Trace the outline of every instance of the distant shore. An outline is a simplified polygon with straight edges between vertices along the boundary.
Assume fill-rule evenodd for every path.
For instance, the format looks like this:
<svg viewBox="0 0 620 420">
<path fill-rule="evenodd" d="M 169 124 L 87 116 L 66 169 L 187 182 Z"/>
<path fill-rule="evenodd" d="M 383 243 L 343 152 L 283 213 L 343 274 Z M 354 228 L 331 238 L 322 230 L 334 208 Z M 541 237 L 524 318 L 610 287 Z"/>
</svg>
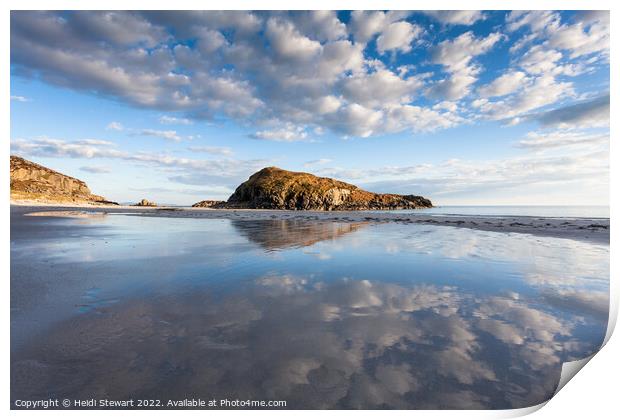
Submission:
<svg viewBox="0 0 620 420">
<path fill-rule="evenodd" d="M 24 214 L 63 217 L 83 217 L 91 213 L 123 214 L 150 217 L 205 218 L 213 219 L 256 220 L 328 221 L 345 222 L 389 222 L 407 224 L 423 224 L 439 226 L 447 226 L 497 232 L 527 234 L 587 241 L 604 244 L 610 244 L 610 219 L 604 218 L 533 217 L 529 216 L 463 216 L 416 214 L 385 211 L 381 212 L 353 211 L 305 211 L 246 209 L 221 209 L 178 207 L 151 207 L 95 205 L 75 204 L 61 205 L 26 202 L 11 202 L 12 207 L 19 207 Z"/>
</svg>

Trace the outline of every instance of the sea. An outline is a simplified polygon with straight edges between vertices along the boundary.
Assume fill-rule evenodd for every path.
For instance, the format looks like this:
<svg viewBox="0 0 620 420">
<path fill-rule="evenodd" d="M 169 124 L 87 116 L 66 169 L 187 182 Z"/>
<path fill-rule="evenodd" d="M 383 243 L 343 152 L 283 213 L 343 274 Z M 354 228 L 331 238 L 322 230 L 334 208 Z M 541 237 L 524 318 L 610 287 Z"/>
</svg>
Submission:
<svg viewBox="0 0 620 420">
<path fill-rule="evenodd" d="M 542 217 L 565 218 L 610 218 L 610 210 L 609 206 L 466 206 L 462 206 L 438 206 L 428 209 L 422 209 L 398 211 L 390 211 L 405 213 L 437 215 L 472 216 L 519 216 Z"/>
</svg>

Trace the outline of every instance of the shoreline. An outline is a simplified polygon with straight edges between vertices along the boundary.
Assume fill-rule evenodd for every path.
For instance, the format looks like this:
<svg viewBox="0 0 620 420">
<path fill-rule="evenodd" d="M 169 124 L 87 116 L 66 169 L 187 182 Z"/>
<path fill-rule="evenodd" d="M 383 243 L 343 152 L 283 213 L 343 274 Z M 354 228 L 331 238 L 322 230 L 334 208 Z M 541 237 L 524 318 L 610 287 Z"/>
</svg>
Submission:
<svg viewBox="0 0 620 420">
<path fill-rule="evenodd" d="M 276 220 L 334 222 L 371 222 L 380 223 L 387 222 L 407 224 L 418 224 L 455 227 L 503 233 L 514 233 L 579 240 L 609 245 L 610 241 L 610 218 L 596 218 L 517 216 L 480 216 L 438 215 L 385 212 L 353 211 L 326 211 L 243 209 L 214 209 L 208 208 L 116 206 L 80 204 L 60 204 L 11 202 L 11 208 L 19 208 L 24 210 L 24 214 L 42 212 L 41 216 L 81 217 L 76 211 L 149 217 L 195 218 L 243 220 Z M 58 212 L 67 212 L 65 215 Z"/>
</svg>

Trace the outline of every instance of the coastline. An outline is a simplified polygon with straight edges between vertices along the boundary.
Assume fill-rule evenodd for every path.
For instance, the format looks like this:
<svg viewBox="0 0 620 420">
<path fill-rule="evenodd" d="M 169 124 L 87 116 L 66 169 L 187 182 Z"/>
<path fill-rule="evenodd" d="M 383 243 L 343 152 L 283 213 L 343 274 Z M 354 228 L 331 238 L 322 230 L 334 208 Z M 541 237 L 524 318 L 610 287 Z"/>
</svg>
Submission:
<svg viewBox="0 0 620 420">
<path fill-rule="evenodd" d="M 213 209 L 209 208 L 116 206 L 80 204 L 55 204 L 11 201 L 11 207 L 22 209 L 24 214 L 45 212 L 39 216 L 84 217 L 79 212 L 134 215 L 134 216 L 153 217 L 196 218 L 242 220 L 272 220 L 352 222 L 419 224 L 454 227 L 504 233 L 512 233 L 561 238 L 585 241 L 608 245 L 610 241 L 610 218 L 548 217 L 526 216 L 470 216 L 438 215 L 384 212 L 352 211 L 306 211 L 247 209 Z"/>
</svg>

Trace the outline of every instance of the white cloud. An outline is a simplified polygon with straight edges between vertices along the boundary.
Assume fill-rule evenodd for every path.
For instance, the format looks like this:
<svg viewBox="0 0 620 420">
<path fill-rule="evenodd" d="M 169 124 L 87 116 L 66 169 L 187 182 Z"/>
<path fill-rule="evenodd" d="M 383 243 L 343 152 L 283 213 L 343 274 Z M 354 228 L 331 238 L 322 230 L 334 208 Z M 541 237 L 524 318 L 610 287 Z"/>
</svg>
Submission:
<svg viewBox="0 0 620 420">
<path fill-rule="evenodd" d="M 444 101 L 434 105 L 433 108 L 435 110 L 446 110 L 452 112 L 456 112 L 459 108 L 457 103 L 455 102 L 448 101 Z"/>
<path fill-rule="evenodd" d="M 581 10 L 576 13 L 576 20 L 581 23 L 587 26 L 593 23 L 609 24 L 610 20 L 610 10 Z"/>
<path fill-rule="evenodd" d="M 286 60 L 291 60 L 308 61 L 318 56 L 322 49 L 320 42 L 310 39 L 299 32 L 291 22 L 274 18 L 270 18 L 267 23 L 266 32 L 266 36 L 277 56 Z"/>
<path fill-rule="evenodd" d="M 377 11 L 362 11 L 356 10 L 351 13 L 351 18 L 348 26 L 356 43 L 366 43 L 377 35 L 384 31 L 393 23 L 402 21 L 412 12 L 402 11 L 391 11 L 387 12 Z M 406 29 L 402 25 L 399 31 Z M 396 27 L 392 30 L 396 31 Z"/>
<path fill-rule="evenodd" d="M 159 122 L 162 124 L 184 125 L 191 125 L 192 123 L 191 119 L 185 118 L 181 118 L 170 116 L 164 115 L 159 117 Z"/>
<path fill-rule="evenodd" d="M 608 56 L 610 44 L 609 19 L 609 11 L 601 11 L 601 13 L 580 15 L 585 19 L 572 25 L 563 25 L 551 32 L 548 43 L 551 47 L 570 51 L 570 57 L 574 58 L 595 53 L 602 52 Z"/>
<path fill-rule="evenodd" d="M 256 139 L 276 141 L 289 142 L 300 141 L 306 139 L 307 135 L 304 127 L 296 126 L 292 124 L 286 124 L 284 127 L 258 131 L 250 136 L 251 137 Z"/>
<path fill-rule="evenodd" d="M 346 25 L 339 20 L 335 11 L 319 10 L 302 12 L 294 16 L 294 21 L 300 32 L 313 39 L 320 41 L 333 41 L 347 37 Z"/>
<path fill-rule="evenodd" d="M 581 131 L 567 130 L 557 130 L 559 131 L 530 132 L 522 139 L 518 143 L 518 147 L 530 149 L 540 150 L 580 145 L 608 144 L 610 139 L 608 132 L 604 133 L 589 133 Z"/>
<path fill-rule="evenodd" d="M 448 159 L 439 163 L 398 166 L 331 168 L 316 169 L 320 175 L 334 177 L 353 183 L 371 191 L 387 191 L 405 194 L 414 192 L 426 196 L 439 203 L 506 204 L 528 203 L 533 204 L 577 204 L 586 200 L 599 204 L 605 204 L 608 197 L 609 153 L 609 132 L 579 130 L 544 130 L 531 132 L 513 145 L 522 153 L 503 159 L 494 159 L 488 156 L 470 160 Z M 404 118 L 399 115 L 395 120 L 400 123 Z M 580 190 L 581 194 L 575 195 L 574 190 Z"/>
<path fill-rule="evenodd" d="M 516 53 L 532 43 L 537 38 L 537 34 L 533 33 L 530 33 L 525 35 L 521 38 L 515 42 L 511 46 L 508 51 L 512 54 L 516 54 Z"/>
<path fill-rule="evenodd" d="M 10 97 L 11 101 L 24 102 L 28 102 L 31 100 L 23 96 L 15 95 L 11 95 Z"/>
<path fill-rule="evenodd" d="M 437 82 L 426 91 L 426 95 L 434 99 L 445 99 L 451 101 L 457 100 L 462 98 L 468 94 L 472 85 L 478 80 L 475 74 L 459 73 L 450 76 Z"/>
<path fill-rule="evenodd" d="M 316 107 L 316 111 L 320 114 L 327 114 L 332 113 L 338 110 L 342 104 L 342 100 L 333 95 L 328 95 L 319 98 L 315 101 Z"/>
<path fill-rule="evenodd" d="M 361 137 L 369 137 L 374 133 L 380 131 L 381 120 L 383 116 L 383 112 L 368 108 L 356 103 L 354 103 L 340 108 L 335 114 L 330 114 L 330 126 L 339 133 L 350 134 Z"/>
<path fill-rule="evenodd" d="M 359 10 L 351 12 L 351 19 L 349 24 L 355 41 L 363 43 L 368 42 L 373 36 L 382 31 L 388 22 L 385 13 L 380 11 L 374 11 L 368 12 Z"/>
<path fill-rule="evenodd" d="M 94 174 L 101 174 L 110 173 L 111 171 L 108 167 L 98 166 L 81 166 L 83 167 L 79 167 L 80 171 L 86 172 Z"/>
<path fill-rule="evenodd" d="M 230 120 L 258 131 L 256 137 L 303 140 L 306 131 L 333 132 L 347 136 L 386 134 L 398 129 L 414 131 L 445 127 L 479 118 L 525 118 L 525 114 L 571 96 L 575 90 L 569 78 L 605 64 L 607 13 L 576 13 L 562 24 L 556 12 L 510 13 L 504 27 L 494 26 L 491 34 L 469 31 L 455 37 L 449 31 L 438 45 L 432 33 L 438 26 L 434 19 L 448 25 L 470 25 L 491 14 L 474 11 L 447 11 L 427 12 L 434 20 L 415 21 L 410 12 L 354 11 L 346 26 L 334 11 L 287 12 L 147 11 L 143 12 L 88 12 L 62 15 L 57 12 L 16 12 L 11 14 L 11 62 L 17 74 L 118 100 L 133 106 L 156 110 L 162 124 L 187 124 L 195 120 L 209 119 Z M 478 79 L 489 76 L 475 58 L 490 52 L 506 36 L 499 33 L 524 28 L 523 44 L 513 54 L 529 49 L 522 57 L 513 57 L 508 73 L 481 87 Z M 421 62 L 393 63 L 397 54 L 410 53 L 419 48 Z M 175 132 L 154 130 L 149 134 L 173 140 L 181 138 Z M 488 100 L 472 97 L 455 104 L 472 93 L 478 92 Z M 467 110 L 468 103 L 475 103 L 479 108 Z M 406 118 L 399 123 L 394 116 L 403 114 Z M 414 119 L 412 110 L 418 110 L 421 114 Z M 559 31 L 554 41 L 551 29 Z M 595 44 L 602 47 L 592 53 Z M 549 89 L 538 93 L 535 88 Z"/>
<path fill-rule="evenodd" d="M 456 125 L 462 122 L 462 118 L 451 112 L 439 112 L 436 110 L 410 105 L 403 105 L 393 107 L 388 110 L 386 115 L 385 130 L 388 132 L 397 132 L 408 129 L 414 132 L 434 131 L 438 129 L 448 128 Z"/>
<path fill-rule="evenodd" d="M 85 141 L 67 142 L 63 140 L 44 137 L 40 137 L 33 140 L 23 139 L 16 139 L 11 141 L 11 148 L 12 152 L 20 155 L 41 156 L 57 157 L 78 158 L 119 158 L 125 156 L 122 152 L 109 147 L 111 143 L 100 143 L 89 141 Z"/>
<path fill-rule="evenodd" d="M 396 50 L 405 53 L 411 51 L 411 43 L 422 33 L 422 28 L 404 21 L 401 21 L 390 24 L 381 34 L 377 39 L 377 49 L 379 53 L 383 54 L 388 51 Z"/>
<path fill-rule="evenodd" d="M 454 100 L 462 98 L 468 94 L 472 85 L 477 81 L 477 75 L 480 69 L 470 63 L 477 56 L 488 52 L 502 37 L 501 33 L 494 32 L 483 38 L 476 38 L 471 30 L 453 39 L 444 40 L 432 50 L 431 59 L 433 63 L 442 65 L 446 71 L 450 74 L 447 78 L 439 81 L 434 86 L 430 87 L 427 93 L 431 98 L 444 98 L 448 100 Z"/>
<path fill-rule="evenodd" d="M 527 113 L 542 107 L 553 104 L 563 98 L 574 95 L 573 86 L 571 82 L 559 82 L 552 76 L 544 75 L 528 80 L 527 84 L 520 90 L 514 94 L 493 102 L 487 101 L 483 103 L 478 102 L 479 108 L 486 117 L 496 120 L 513 119 L 514 124 L 522 121 L 516 118 L 523 116 Z"/>
<path fill-rule="evenodd" d="M 367 180 L 361 179 L 356 183 L 369 189 L 405 193 L 415 192 L 431 198 L 436 202 L 452 202 L 485 203 L 485 197 L 490 197 L 489 203 L 515 204 L 519 202 L 533 204 L 577 204 L 586 198 L 598 204 L 604 204 L 608 197 L 609 156 L 604 143 L 599 143 L 597 148 L 576 151 L 570 146 L 541 149 L 507 159 L 498 160 L 484 159 L 474 161 L 448 160 L 441 164 L 428 167 L 420 173 L 410 174 L 404 169 L 392 179 L 384 176 L 382 182 L 378 176 Z M 574 195 L 575 188 L 583 190 L 581 195 Z"/>
<path fill-rule="evenodd" d="M 486 97 L 490 97 L 503 96 L 514 92 L 523 86 L 526 79 L 525 73 L 518 71 L 514 71 L 503 74 L 487 85 L 480 87 L 478 90 L 481 96 Z"/>
<path fill-rule="evenodd" d="M 188 151 L 189 150 L 196 153 L 206 153 L 216 155 L 230 156 L 233 155 L 233 151 L 229 147 L 211 146 L 194 146 L 192 147 L 188 147 Z"/>
<path fill-rule="evenodd" d="M 547 49 L 540 45 L 536 45 L 526 52 L 522 57 L 519 63 L 520 66 L 530 74 L 548 74 L 556 69 L 558 61 L 562 59 L 562 55 L 559 51 Z"/>
<path fill-rule="evenodd" d="M 326 158 L 322 158 L 316 160 L 308 161 L 303 164 L 303 166 L 307 168 L 312 167 L 314 167 L 327 164 L 332 162 L 332 159 Z"/>
<path fill-rule="evenodd" d="M 103 12 L 83 11 L 76 11 L 72 17 L 76 22 L 83 30 L 80 34 L 85 37 L 101 40 L 118 45 L 125 45 L 142 44 L 147 47 L 152 47 L 156 45 L 167 37 L 163 28 L 154 25 L 150 22 L 137 14 L 128 12 L 123 12 L 107 11 Z"/>
<path fill-rule="evenodd" d="M 118 122 L 114 121 L 111 121 L 106 127 L 107 130 L 122 131 L 124 128 L 122 124 Z"/>
<path fill-rule="evenodd" d="M 559 13 L 551 11 L 532 11 L 528 12 L 514 11 L 508 15 L 506 28 L 511 32 L 527 26 L 532 33 L 523 37 L 518 45 L 515 45 L 515 50 L 519 49 L 523 44 L 530 43 L 534 39 L 543 39 L 549 48 L 569 51 L 571 59 L 595 53 L 601 53 L 605 56 L 609 55 L 610 36 L 609 29 L 609 11 L 589 11 L 579 12 L 575 15 L 573 24 L 566 23 L 562 25 Z"/>
<path fill-rule="evenodd" d="M 473 58 L 489 51 L 502 37 L 501 33 L 496 32 L 482 38 L 476 38 L 470 30 L 453 39 L 449 39 L 441 42 L 433 49 L 431 57 L 433 63 L 440 64 L 444 66 L 448 72 L 457 73 L 467 68 Z"/>
<path fill-rule="evenodd" d="M 430 16 L 444 24 L 463 25 L 471 25 L 479 20 L 484 19 L 484 15 L 481 11 L 465 10 L 457 10 L 459 11 L 451 10 L 441 10 L 439 11 L 423 11 L 421 12 L 429 16 Z"/>
<path fill-rule="evenodd" d="M 115 42 L 113 31 L 96 33 L 84 30 L 84 36 L 78 36 L 83 24 L 79 12 L 61 20 L 52 12 L 18 12 L 11 15 L 14 30 L 11 38 L 12 46 L 12 63 L 37 70 L 35 74 L 51 82 L 81 90 L 98 92 L 104 96 L 117 98 L 137 106 L 159 109 L 194 109 L 209 106 L 211 112 L 221 112 L 234 116 L 245 114 L 250 110 L 255 110 L 260 101 L 254 99 L 246 81 L 231 79 L 229 75 L 209 75 L 205 68 L 190 75 L 177 73 L 176 53 L 182 56 L 183 48 L 170 47 L 164 43 L 169 37 L 161 27 L 157 27 L 156 33 L 162 33 L 160 38 L 149 35 L 148 31 L 140 32 L 137 37 L 160 42 L 150 52 L 132 43 Z M 130 12 L 114 13 L 114 19 L 119 22 L 143 22 Z M 92 19 L 99 15 L 98 25 L 105 25 L 104 12 L 92 12 L 87 16 Z M 37 36 L 37 30 L 47 31 L 45 37 Z M 141 29 L 141 23 L 136 23 L 137 29 Z M 130 16 L 121 19 L 122 13 Z M 111 43 L 108 48 L 103 48 L 107 43 Z M 145 45 L 153 46 L 149 40 Z"/>
<path fill-rule="evenodd" d="M 178 135 L 176 131 L 172 130 L 161 130 L 147 129 L 143 129 L 139 131 L 140 135 L 148 136 L 157 137 L 167 140 L 171 140 L 177 142 L 183 139 Z"/>
<path fill-rule="evenodd" d="M 413 98 L 414 93 L 422 86 L 422 82 L 414 77 L 405 79 L 386 69 L 380 69 L 372 73 L 354 76 L 347 78 L 343 81 L 343 94 L 345 98 L 352 102 L 360 104 L 367 107 L 382 107 L 386 105 L 411 102 Z"/>
<path fill-rule="evenodd" d="M 228 158 L 210 159 L 193 159 L 176 156 L 172 154 L 143 152 L 130 152 L 117 149 L 111 142 L 96 140 L 88 140 L 68 141 L 43 137 L 32 139 L 11 139 L 11 153 L 28 157 L 46 157 L 96 159 L 103 158 L 128 162 L 133 165 L 138 164 L 152 167 L 163 173 L 167 172 L 171 181 L 188 184 L 207 185 L 213 182 L 229 185 L 237 185 L 240 181 L 259 169 L 274 163 L 260 159 L 241 160 Z"/>
<path fill-rule="evenodd" d="M 559 26 L 560 18 L 556 12 L 552 11 L 546 11 L 513 11 L 509 13 L 506 19 L 507 24 L 506 29 L 511 32 L 515 31 L 525 26 L 529 27 L 531 31 L 536 33 L 545 30 L 550 30 L 552 31 Z"/>
<path fill-rule="evenodd" d="M 111 146 L 115 145 L 114 143 L 106 140 L 96 139 L 83 139 L 73 142 L 76 144 L 84 145 L 99 146 Z"/>
<path fill-rule="evenodd" d="M 331 42 L 324 45 L 322 53 L 317 63 L 317 75 L 321 78 L 323 83 L 331 83 L 344 72 L 350 71 L 356 73 L 361 72 L 364 63 L 363 46 L 354 44 L 347 40 L 338 40 L 340 41 Z"/>
<path fill-rule="evenodd" d="M 222 33 L 216 30 L 210 29 L 205 29 L 199 32 L 198 41 L 198 48 L 202 53 L 207 54 L 211 54 L 223 47 L 228 45 L 228 41 Z"/>
</svg>

